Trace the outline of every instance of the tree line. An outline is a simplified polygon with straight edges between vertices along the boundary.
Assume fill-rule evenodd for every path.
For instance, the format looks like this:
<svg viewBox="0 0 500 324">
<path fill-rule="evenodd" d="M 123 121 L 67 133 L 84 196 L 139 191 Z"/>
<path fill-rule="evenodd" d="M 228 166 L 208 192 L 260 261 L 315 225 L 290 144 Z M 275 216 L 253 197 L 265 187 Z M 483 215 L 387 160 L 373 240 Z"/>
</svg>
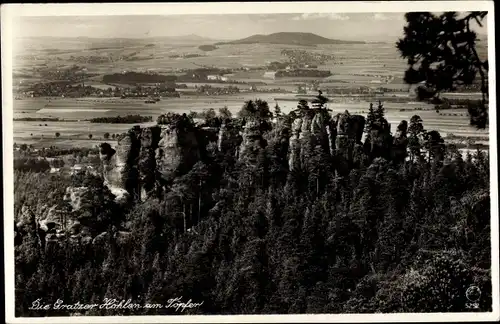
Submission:
<svg viewBox="0 0 500 324">
<path fill-rule="evenodd" d="M 105 117 L 99 117 L 93 118 L 89 120 L 91 123 L 109 123 L 116 124 L 118 123 L 129 124 L 142 123 L 149 122 L 153 121 L 152 116 L 130 115 L 125 116 Z"/>
<path fill-rule="evenodd" d="M 298 170 L 288 171 L 287 154 L 280 139 L 281 129 L 272 122 L 273 116 L 285 123 L 322 106 L 321 97 L 311 109 L 302 102 L 293 114 L 283 114 L 277 106 L 273 113 L 265 101 L 247 102 L 236 117 L 225 116 L 223 120 L 228 129 L 256 119 L 268 144 L 237 158 L 234 153 L 241 143 L 236 140 L 225 144 L 223 151 L 214 142 L 207 145 L 207 155 L 186 173 L 176 176 L 166 189 L 144 201 L 127 206 L 118 205 L 100 177 L 88 174 L 72 180 L 28 172 L 15 172 L 15 209 L 19 214 L 23 205 L 37 206 L 61 202 L 65 186 L 90 186 L 93 190 L 87 207 L 67 215 L 77 219 L 97 235 L 91 243 L 46 243 L 43 248 L 34 221 L 18 229 L 22 238 L 16 247 L 16 314 L 25 316 L 68 315 L 69 311 L 37 311 L 28 309 L 36 298 L 51 300 L 64 296 L 66 302 L 101 303 L 103 298 L 132 299 L 138 303 L 165 303 L 170 296 L 182 296 L 203 303 L 200 307 L 187 310 L 183 314 L 362 313 L 387 312 L 464 312 L 468 301 L 465 294 L 468 287 L 475 285 L 481 289 L 478 311 L 491 311 L 489 153 L 478 150 L 465 155 L 444 144 L 438 132 L 425 130 L 421 117 L 414 116 L 408 124 L 408 159 L 398 160 L 391 156 L 374 158 L 350 166 L 346 173 L 338 174 L 338 158 L 313 145 L 304 145 L 304 163 Z M 83 313 L 87 315 L 147 315 L 176 314 L 173 309 L 109 310 L 98 309 Z M 384 117 L 383 104 L 370 108 L 365 130 L 368 134 Z M 190 117 L 172 114 L 162 117 L 159 123 L 189 124 Z M 221 117 L 210 113 L 205 116 L 208 120 Z"/>
</svg>

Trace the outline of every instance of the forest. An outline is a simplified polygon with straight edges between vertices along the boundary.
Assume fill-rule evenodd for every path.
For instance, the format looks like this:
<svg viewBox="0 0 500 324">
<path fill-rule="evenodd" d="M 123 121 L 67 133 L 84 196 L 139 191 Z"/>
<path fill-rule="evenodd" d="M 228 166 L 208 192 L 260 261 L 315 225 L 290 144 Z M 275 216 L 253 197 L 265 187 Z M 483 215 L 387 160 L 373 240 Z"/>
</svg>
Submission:
<svg viewBox="0 0 500 324">
<path fill-rule="evenodd" d="M 127 116 L 104 117 L 99 117 L 93 118 L 89 120 L 91 123 L 108 123 L 115 124 L 126 123 L 124 124 L 131 123 L 129 124 L 138 123 L 142 123 L 149 122 L 153 121 L 152 116 L 130 115 L 125 115 Z"/>
<path fill-rule="evenodd" d="M 210 139 L 200 159 L 188 170 L 178 173 L 146 199 L 118 205 L 101 176 L 88 173 L 71 177 L 18 168 L 15 172 L 15 214 L 22 214 L 29 206 L 28 221 L 22 226 L 16 226 L 15 258 L 16 316 L 124 315 L 212 314 L 370 313 L 491 311 L 490 196 L 489 152 L 479 150 L 462 155 L 453 145 L 445 145 L 438 132 L 425 129 L 425 122 L 415 115 L 408 123 L 408 146 L 403 155 L 364 152 L 356 163 L 344 163 L 338 151 L 332 155 L 310 138 L 302 138 L 301 167 L 290 169 L 281 125 L 291 125 L 295 119 L 310 112 L 329 115 L 321 100 L 312 108 L 300 101 L 297 111 L 282 115 L 278 106 L 272 111 L 265 101 L 247 102 L 237 116 L 230 116 L 227 109 L 218 114 L 205 114 L 208 123 L 236 130 L 253 122 L 263 134 L 264 144 L 237 156 L 234 151 L 242 142 L 235 137 L 219 151 L 216 142 Z M 78 243 L 48 240 L 38 226 L 36 214 L 45 206 L 64 204 L 65 187 L 91 186 L 87 204 L 77 211 L 61 208 L 87 228 L 93 240 Z M 181 311 L 172 308 L 150 309 L 32 310 L 31 305 L 38 297 L 49 303 L 63 298 L 65 303 L 102 303 L 104 298 L 131 299 L 135 303 L 167 303 L 168 299 L 182 296 L 202 305 Z M 370 108 L 363 131 L 367 137 L 385 120 L 383 104 Z M 158 120 L 158 124 L 174 124 L 194 128 L 194 122 L 188 116 L 171 114 Z M 469 286 L 479 287 L 481 292 L 477 309 L 469 309 L 466 291 Z"/>
</svg>

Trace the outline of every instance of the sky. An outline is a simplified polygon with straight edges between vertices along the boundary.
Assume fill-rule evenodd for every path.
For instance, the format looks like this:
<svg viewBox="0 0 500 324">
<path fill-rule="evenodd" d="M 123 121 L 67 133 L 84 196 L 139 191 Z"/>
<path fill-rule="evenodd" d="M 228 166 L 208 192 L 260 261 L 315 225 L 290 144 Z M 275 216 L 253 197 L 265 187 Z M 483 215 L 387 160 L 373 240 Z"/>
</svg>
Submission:
<svg viewBox="0 0 500 324">
<path fill-rule="evenodd" d="M 14 21 L 15 37 L 37 37 L 41 36 L 64 37 L 137 38 L 189 35 L 193 34 L 217 40 L 239 39 L 256 34 L 268 34 L 278 32 L 310 32 L 325 37 L 346 40 L 380 41 L 393 40 L 401 36 L 405 24 L 404 13 L 340 13 L 262 14 L 203 15 L 181 15 L 159 16 L 146 15 L 126 16 L 80 16 L 22 17 Z M 482 28 L 480 32 L 486 34 L 486 28 Z"/>
</svg>

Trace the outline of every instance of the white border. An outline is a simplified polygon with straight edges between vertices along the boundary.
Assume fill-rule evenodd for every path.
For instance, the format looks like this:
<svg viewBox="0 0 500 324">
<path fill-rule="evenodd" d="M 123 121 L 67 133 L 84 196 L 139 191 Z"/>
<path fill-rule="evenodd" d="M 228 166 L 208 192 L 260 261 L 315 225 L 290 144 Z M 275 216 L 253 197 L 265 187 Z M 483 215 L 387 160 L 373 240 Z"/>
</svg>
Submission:
<svg viewBox="0 0 500 324">
<path fill-rule="evenodd" d="M 12 4 L 4 5 L 7 9 L 15 11 L 15 16 L 88 16 L 131 15 L 169 15 L 220 14 L 244 14 L 311 13 L 334 12 L 348 13 L 363 12 L 396 12 L 419 11 L 493 11 L 493 1 L 371 1 L 339 1 L 321 2 L 307 1 L 297 2 L 281 2 L 277 3 L 265 2 L 250 2 L 174 3 L 140 3 L 62 4 Z"/>
<path fill-rule="evenodd" d="M 5 306 L 7 323 L 126 323 L 197 322 L 201 323 L 216 322 L 220 323 L 235 322 L 249 323 L 258 322 L 403 322 L 442 321 L 499 321 L 499 242 L 498 238 L 499 226 L 498 208 L 496 110 L 495 38 L 493 1 L 418 1 L 360 2 L 315 2 L 241 3 L 237 2 L 225 3 L 168 3 L 140 4 L 136 3 L 102 4 L 11 4 L 1 5 L 2 67 L 2 111 L 3 137 L 4 202 L 13 201 L 13 122 L 12 105 L 13 101 L 12 84 L 12 28 L 12 18 L 16 16 L 95 16 L 118 15 L 166 15 L 275 13 L 368 12 L 449 11 L 488 11 L 488 51 L 490 71 L 489 85 L 490 101 L 490 166 L 491 184 L 490 191 L 492 216 L 491 221 L 491 230 L 493 302 L 493 312 L 489 313 L 389 314 L 282 315 L 192 316 L 136 316 L 21 318 L 14 318 L 14 248 L 5 248 Z M 14 236 L 11 229 L 13 217 L 13 204 L 4 204 L 4 247 L 13 247 Z"/>
</svg>

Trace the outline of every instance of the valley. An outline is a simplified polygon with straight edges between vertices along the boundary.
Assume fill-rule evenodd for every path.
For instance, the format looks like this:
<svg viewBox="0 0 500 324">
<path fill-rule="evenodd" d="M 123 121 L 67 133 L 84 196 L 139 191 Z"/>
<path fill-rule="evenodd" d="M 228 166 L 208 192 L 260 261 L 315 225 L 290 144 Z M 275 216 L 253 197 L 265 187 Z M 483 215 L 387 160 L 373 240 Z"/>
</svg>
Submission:
<svg viewBox="0 0 500 324">
<path fill-rule="evenodd" d="M 167 112 L 186 113 L 226 107 L 235 114 L 247 100 L 263 99 L 273 106 L 277 103 L 284 113 L 296 108 L 297 100 L 316 95 L 316 88 L 326 92 L 330 100 L 328 107 L 335 113 L 347 110 L 354 113 L 366 114 L 370 102 L 383 101 L 387 111 L 387 117 L 394 127 L 403 119 L 408 119 L 417 112 L 432 128 L 442 132 L 444 137 L 449 133 L 464 136 L 486 136 L 489 130 L 478 130 L 469 124 L 467 110 L 456 108 L 440 114 L 435 111 L 433 105 L 415 101 L 413 88 L 403 83 L 403 73 L 407 66 L 392 43 L 383 44 L 338 42 L 334 44 L 316 44 L 312 47 L 283 44 L 271 44 L 257 40 L 254 44 L 249 41 L 217 45 L 212 51 L 204 51 L 198 47 L 209 42 L 191 37 L 176 44 L 166 41 L 133 39 L 123 40 L 61 39 L 49 43 L 42 39 L 20 42 L 16 52 L 24 53 L 29 43 L 30 55 L 16 55 L 14 74 L 15 98 L 13 109 L 15 119 L 28 117 L 79 120 L 98 117 L 138 114 L 156 117 Z M 96 141 L 106 132 L 126 131 L 127 125 L 81 125 L 70 133 L 67 122 L 53 122 L 41 128 L 36 122 L 14 121 L 14 142 L 49 145 L 70 145 L 65 139 L 71 138 L 74 145 L 93 145 L 94 141 L 88 141 L 87 135 L 92 132 Z M 163 97 L 156 103 L 145 103 L 146 95 L 142 98 L 123 98 L 124 89 L 130 89 L 142 85 L 132 80 L 131 84 L 104 83 L 105 75 L 116 73 L 145 73 L 149 75 L 167 75 L 173 80 L 192 71 L 209 70 L 193 80 L 172 81 L 166 86 L 174 88 L 180 97 Z M 31 90 L 34 84 L 42 85 L 47 82 L 59 82 L 67 80 L 96 90 L 73 93 L 76 98 L 63 98 L 69 94 L 60 89 L 61 95 L 33 97 Z M 272 74 L 273 62 L 281 62 L 285 71 L 295 66 L 315 65 L 311 70 L 330 71 L 333 75 L 321 78 L 307 77 L 289 77 L 277 78 Z M 216 96 L 198 92 L 204 85 L 216 89 L 237 88 L 238 93 L 225 93 L 221 90 Z M 463 93 L 468 98 L 479 98 L 477 94 Z M 50 75 L 60 80 L 46 80 L 43 75 Z M 288 34 L 281 43 L 293 42 Z M 155 87 L 154 83 L 142 83 L 143 87 Z M 210 69 L 225 73 L 210 75 Z M 461 94 L 446 94 L 450 98 L 455 98 Z M 61 138 L 55 139 L 55 132 L 61 132 Z M 95 57 L 108 58 L 96 62 Z M 480 46 L 480 51 L 483 55 L 486 49 Z M 291 55 L 296 52 L 301 54 L 296 57 Z M 321 58 L 317 66 L 316 56 Z M 72 71 L 62 75 L 65 70 Z"/>
</svg>

